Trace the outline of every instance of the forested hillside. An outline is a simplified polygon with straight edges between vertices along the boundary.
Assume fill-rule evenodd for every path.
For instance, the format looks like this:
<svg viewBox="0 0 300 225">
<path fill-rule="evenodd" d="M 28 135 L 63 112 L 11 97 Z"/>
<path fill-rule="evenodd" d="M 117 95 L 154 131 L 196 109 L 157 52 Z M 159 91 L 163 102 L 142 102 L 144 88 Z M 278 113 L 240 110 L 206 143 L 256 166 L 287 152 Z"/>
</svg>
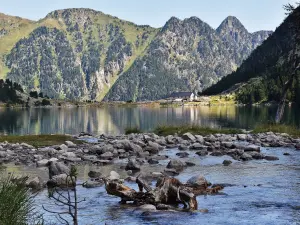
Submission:
<svg viewBox="0 0 300 225">
<path fill-rule="evenodd" d="M 205 90 L 202 94 L 205 95 L 212 95 L 221 93 L 238 84 L 240 86 L 236 92 L 238 101 L 248 104 L 265 101 L 280 101 L 283 88 L 299 63 L 300 55 L 300 8 L 299 6 L 293 10 L 285 20 L 267 40 L 253 52 L 250 56 L 237 70 L 237 71 L 225 77 L 215 85 Z M 300 75 L 299 71 L 287 92 L 287 100 L 299 103 L 300 105 Z"/>
</svg>

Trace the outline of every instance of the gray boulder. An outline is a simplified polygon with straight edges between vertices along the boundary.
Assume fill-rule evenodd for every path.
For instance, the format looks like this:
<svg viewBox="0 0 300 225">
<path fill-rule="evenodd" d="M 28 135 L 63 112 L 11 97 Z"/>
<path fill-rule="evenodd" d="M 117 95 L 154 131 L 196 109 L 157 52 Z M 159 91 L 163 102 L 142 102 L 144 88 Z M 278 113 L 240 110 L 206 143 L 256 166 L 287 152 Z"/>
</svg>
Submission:
<svg viewBox="0 0 300 225">
<path fill-rule="evenodd" d="M 243 153 L 240 158 L 244 161 L 252 160 L 252 156 L 246 153 Z"/>
<path fill-rule="evenodd" d="M 98 170 L 91 170 L 90 172 L 89 170 L 88 176 L 91 178 L 98 178 L 102 176 L 102 173 Z"/>
<path fill-rule="evenodd" d="M 185 163 L 180 160 L 176 159 L 172 159 L 172 161 L 171 159 L 167 166 L 168 169 L 175 169 L 176 171 L 180 171 L 184 169 L 185 165 Z"/>
<path fill-rule="evenodd" d="M 245 147 L 244 151 L 247 152 L 252 152 L 253 151 L 260 152 L 260 147 L 256 145 L 249 145 Z"/>
<path fill-rule="evenodd" d="M 134 159 L 130 159 L 127 165 L 126 166 L 125 170 L 140 171 L 140 166 L 136 160 Z"/>
<path fill-rule="evenodd" d="M 4 151 L 0 151 L 0 158 L 6 158 L 8 154 L 6 154 L 8 153 Z"/>
<path fill-rule="evenodd" d="M 77 146 L 76 144 L 75 144 L 71 141 L 65 141 L 65 143 L 68 147 L 73 148 Z"/>
<path fill-rule="evenodd" d="M 185 140 L 191 141 L 195 141 L 196 140 L 195 136 L 190 133 L 186 133 L 182 135 L 182 138 Z"/>
<path fill-rule="evenodd" d="M 102 159 L 108 160 L 113 158 L 114 156 L 112 152 L 106 152 L 100 155 L 101 160 Z"/>
<path fill-rule="evenodd" d="M 116 180 L 120 179 L 120 175 L 116 172 L 115 171 L 111 171 L 109 177 L 106 179 L 112 180 Z"/>
<path fill-rule="evenodd" d="M 38 191 L 42 189 L 44 185 L 42 179 L 39 177 L 33 177 L 35 178 L 30 179 L 26 182 L 26 186 L 30 188 L 35 191 Z"/>
<path fill-rule="evenodd" d="M 46 167 L 48 165 L 49 161 L 48 159 L 43 159 L 39 161 L 37 161 L 37 167 Z"/>
<path fill-rule="evenodd" d="M 188 185 L 193 187 L 202 188 L 207 188 L 209 183 L 207 181 L 202 175 L 198 175 L 191 177 L 187 182 Z"/>
<path fill-rule="evenodd" d="M 60 175 L 63 174 L 69 174 L 70 172 L 69 166 L 68 168 L 65 164 L 64 164 L 60 162 L 51 161 L 48 165 L 49 171 L 49 175 L 50 179 L 54 176 Z"/>
<path fill-rule="evenodd" d="M 66 174 L 59 174 L 54 176 L 47 182 L 47 186 L 50 187 L 59 187 L 63 188 L 68 187 L 74 187 L 76 185 L 75 180 L 74 178 L 73 180 Z"/>
</svg>

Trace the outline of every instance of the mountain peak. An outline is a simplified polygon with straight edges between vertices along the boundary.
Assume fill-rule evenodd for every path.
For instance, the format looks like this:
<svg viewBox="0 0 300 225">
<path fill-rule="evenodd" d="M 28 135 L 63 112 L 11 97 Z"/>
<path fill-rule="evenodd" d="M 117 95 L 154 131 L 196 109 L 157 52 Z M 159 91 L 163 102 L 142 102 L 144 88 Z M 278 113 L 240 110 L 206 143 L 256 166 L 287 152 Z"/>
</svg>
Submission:
<svg viewBox="0 0 300 225">
<path fill-rule="evenodd" d="M 166 23 L 162 29 L 163 31 L 166 30 L 172 30 L 180 25 L 183 22 L 178 18 L 173 16 L 173 17 L 170 18 Z"/>
<path fill-rule="evenodd" d="M 247 29 L 244 26 L 240 21 L 239 19 L 233 16 L 228 16 L 220 25 L 217 29 L 217 32 L 220 33 L 224 32 L 225 31 L 229 31 L 240 30 L 240 31 L 248 33 Z"/>
</svg>

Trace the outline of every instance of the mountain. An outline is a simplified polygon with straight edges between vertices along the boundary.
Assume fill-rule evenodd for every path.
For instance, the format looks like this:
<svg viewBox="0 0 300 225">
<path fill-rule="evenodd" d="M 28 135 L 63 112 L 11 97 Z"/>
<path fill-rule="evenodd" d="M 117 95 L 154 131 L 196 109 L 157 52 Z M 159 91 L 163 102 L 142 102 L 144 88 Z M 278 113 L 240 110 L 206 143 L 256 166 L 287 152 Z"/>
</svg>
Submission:
<svg viewBox="0 0 300 225">
<path fill-rule="evenodd" d="M 139 101 L 160 99 L 175 91 L 201 91 L 236 69 L 249 54 L 269 36 L 270 32 L 262 31 L 250 34 L 236 18 L 229 17 L 215 30 L 195 16 L 181 21 L 173 16 L 162 28 L 158 29 L 147 26 L 140 26 L 91 9 L 66 9 L 51 12 L 44 18 L 37 22 L 1 14 L 0 27 L 0 78 L 7 78 L 22 85 L 25 92 L 36 90 L 44 93 L 52 98 L 86 100 L 124 101 L 128 100 Z"/>
<path fill-rule="evenodd" d="M 237 68 L 244 59 L 248 57 L 252 50 L 253 50 L 266 39 L 271 32 L 262 32 L 251 34 L 246 30 L 236 18 L 228 17 L 216 31 L 207 24 L 198 18 L 194 17 L 189 18 L 182 21 L 174 17 L 169 20 L 166 24 L 159 32 L 148 48 L 144 56 L 135 62 L 131 68 L 119 78 L 104 100 L 109 101 L 125 101 L 127 100 L 140 101 L 161 99 L 175 91 L 200 91 L 214 83 Z M 235 23 L 231 22 L 233 18 Z"/>
<path fill-rule="evenodd" d="M 268 39 L 263 44 L 253 51 L 249 58 L 244 61 L 238 70 L 225 77 L 220 81 L 218 83 L 207 89 L 201 94 L 206 95 L 212 95 L 221 93 L 229 89 L 235 90 L 238 100 L 243 103 L 252 103 L 264 101 L 278 101 L 280 100 L 283 87 L 288 80 L 290 75 L 294 72 L 293 69 L 296 68 L 295 64 L 299 64 L 300 40 L 300 7 L 297 7 L 284 21 Z M 288 100 L 300 103 L 300 78 L 299 74 L 294 81 L 291 88 L 287 94 Z"/>
<path fill-rule="evenodd" d="M 225 19 L 217 29 L 217 32 L 224 42 L 227 48 L 230 49 L 230 53 L 235 56 L 235 60 L 239 65 L 250 55 L 253 50 L 257 47 L 272 34 L 272 31 L 259 31 L 252 34 L 248 32 L 239 20 L 236 17 L 230 16 Z"/>
</svg>

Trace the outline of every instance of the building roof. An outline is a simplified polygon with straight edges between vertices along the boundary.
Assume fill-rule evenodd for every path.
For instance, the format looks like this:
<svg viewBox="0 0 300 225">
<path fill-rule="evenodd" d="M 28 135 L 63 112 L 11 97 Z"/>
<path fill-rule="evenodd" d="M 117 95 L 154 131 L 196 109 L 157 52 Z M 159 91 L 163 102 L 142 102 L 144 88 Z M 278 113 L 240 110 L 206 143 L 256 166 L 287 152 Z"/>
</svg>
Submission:
<svg viewBox="0 0 300 225">
<path fill-rule="evenodd" d="M 167 98 L 178 98 L 189 97 L 194 93 L 192 92 L 174 92 Z"/>
</svg>

